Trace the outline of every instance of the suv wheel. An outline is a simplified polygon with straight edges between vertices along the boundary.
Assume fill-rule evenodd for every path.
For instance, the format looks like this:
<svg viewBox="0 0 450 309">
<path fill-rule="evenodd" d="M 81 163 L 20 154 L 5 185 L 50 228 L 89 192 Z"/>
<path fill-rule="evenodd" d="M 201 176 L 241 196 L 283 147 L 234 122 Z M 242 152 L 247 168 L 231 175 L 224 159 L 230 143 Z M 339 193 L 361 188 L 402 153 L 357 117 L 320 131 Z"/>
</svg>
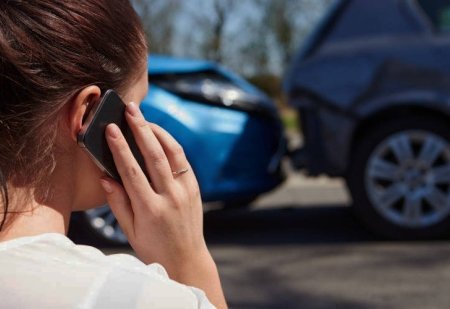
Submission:
<svg viewBox="0 0 450 309">
<path fill-rule="evenodd" d="M 448 124 L 438 119 L 419 117 L 411 117 L 385 122 L 378 128 L 371 130 L 357 146 L 355 150 L 347 181 L 353 198 L 355 212 L 372 230 L 384 236 L 395 239 L 412 239 L 433 238 L 443 235 L 450 226 L 450 128 Z"/>
</svg>

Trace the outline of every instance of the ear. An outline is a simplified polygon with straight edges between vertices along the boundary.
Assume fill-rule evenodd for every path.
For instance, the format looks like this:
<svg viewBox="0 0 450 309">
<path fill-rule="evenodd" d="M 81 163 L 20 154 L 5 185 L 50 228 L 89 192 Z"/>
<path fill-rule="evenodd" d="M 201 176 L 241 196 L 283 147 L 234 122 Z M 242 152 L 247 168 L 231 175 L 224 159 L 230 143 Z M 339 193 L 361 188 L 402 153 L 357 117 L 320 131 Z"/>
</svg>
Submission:
<svg viewBox="0 0 450 309">
<path fill-rule="evenodd" d="M 71 101 L 68 116 L 68 121 L 70 132 L 71 138 L 75 141 L 77 140 L 77 136 L 82 127 L 84 118 L 90 110 L 93 104 L 99 99 L 101 95 L 101 89 L 97 86 L 88 86 L 80 91 Z"/>
</svg>

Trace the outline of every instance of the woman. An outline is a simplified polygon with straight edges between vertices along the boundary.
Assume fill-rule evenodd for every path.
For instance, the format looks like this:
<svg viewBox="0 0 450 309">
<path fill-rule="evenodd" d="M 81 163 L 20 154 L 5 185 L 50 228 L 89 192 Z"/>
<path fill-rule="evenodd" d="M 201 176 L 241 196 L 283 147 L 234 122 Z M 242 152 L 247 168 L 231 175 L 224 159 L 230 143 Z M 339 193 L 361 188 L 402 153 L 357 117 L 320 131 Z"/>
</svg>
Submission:
<svg viewBox="0 0 450 309">
<path fill-rule="evenodd" d="M 206 246 L 202 233 L 202 208 L 197 181 L 179 144 L 164 130 L 145 121 L 136 103 L 127 104 L 126 117 L 145 160 L 147 171 L 153 181 L 150 185 L 134 158 L 120 130 L 114 125 L 108 125 L 105 135 L 124 185 L 105 177 L 83 150 L 77 145 L 76 138 L 91 104 L 108 89 L 115 89 L 125 102 L 140 102 L 148 91 L 146 45 L 140 21 L 127 0 L 86 0 L 68 1 L 36 0 L 30 1 L 6 0 L 0 2 L 0 181 L 2 197 L 0 207 L 0 308 L 138 308 L 149 307 L 182 308 L 211 307 L 209 300 L 217 307 L 226 307 L 216 266 Z M 105 256 L 94 248 L 74 245 L 66 236 L 71 212 L 96 207 L 107 201 L 140 260 L 126 255 Z"/>
</svg>

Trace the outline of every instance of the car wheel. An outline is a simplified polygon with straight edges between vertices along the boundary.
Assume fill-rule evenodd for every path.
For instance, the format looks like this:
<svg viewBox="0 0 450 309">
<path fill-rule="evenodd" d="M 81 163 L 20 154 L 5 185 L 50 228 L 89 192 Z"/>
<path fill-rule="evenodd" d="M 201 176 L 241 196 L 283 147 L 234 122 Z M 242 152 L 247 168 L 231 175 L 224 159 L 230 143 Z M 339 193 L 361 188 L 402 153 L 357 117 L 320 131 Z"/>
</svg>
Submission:
<svg viewBox="0 0 450 309">
<path fill-rule="evenodd" d="M 348 184 L 353 200 L 355 213 L 367 226 L 377 233 L 392 239 L 421 239 L 434 238 L 442 235 L 447 232 L 450 222 L 450 125 L 438 119 L 419 117 L 409 117 L 385 122 L 365 135 L 354 151 L 347 179 Z"/>
<path fill-rule="evenodd" d="M 83 213 L 84 219 L 84 224 L 88 230 L 89 234 L 96 240 L 100 241 L 106 244 L 115 245 L 124 245 L 128 244 L 127 238 L 120 227 L 117 220 L 108 205 L 104 205 L 104 206 L 88 210 Z"/>
</svg>

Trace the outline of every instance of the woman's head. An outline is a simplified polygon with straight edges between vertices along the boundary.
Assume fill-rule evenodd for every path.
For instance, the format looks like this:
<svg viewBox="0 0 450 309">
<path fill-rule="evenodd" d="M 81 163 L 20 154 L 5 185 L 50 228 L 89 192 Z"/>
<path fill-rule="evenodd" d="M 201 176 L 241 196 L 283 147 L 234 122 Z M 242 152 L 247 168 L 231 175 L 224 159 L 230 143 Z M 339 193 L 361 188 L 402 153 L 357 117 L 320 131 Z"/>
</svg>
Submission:
<svg viewBox="0 0 450 309">
<path fill-rule="evenodd" d="M 93 99 L 107 89 L 113 88 L 123 96 L 127 96 L 138 79 L 143 76 L 146 65 L 146 44 L 140 21 L 127 0 L 83 0 L 71 1 L 37 0 L 30 1 L 16 0 L 5 0 L 0 2 L 0 182 L 3 198 L 6 198 L 7 182 L 26 188 L 36 188 L 42 186 L 55 167 L 55 154 L 59 132 L 61 132 L 61 117 L 67 116 L 63 109 L 72 111 L 71 117 L 76 115 L 83 105 Z M 68 105 L 75 105 L 75 110 Z"/>
</svg>

